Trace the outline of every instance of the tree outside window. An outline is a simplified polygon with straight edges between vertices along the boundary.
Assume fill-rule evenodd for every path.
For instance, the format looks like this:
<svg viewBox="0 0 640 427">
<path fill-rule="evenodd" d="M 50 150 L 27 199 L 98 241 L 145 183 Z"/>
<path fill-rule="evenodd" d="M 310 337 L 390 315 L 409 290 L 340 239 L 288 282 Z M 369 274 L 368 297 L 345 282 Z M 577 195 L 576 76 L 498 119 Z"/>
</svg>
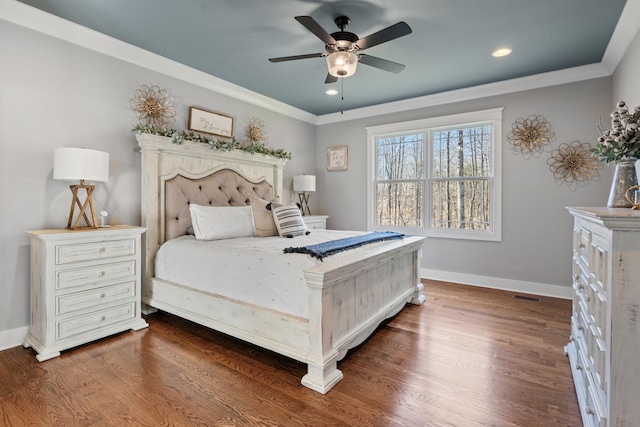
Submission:
<svg viewBox="0 0 640 427">
<path fill-rule="evenodd" d="M 371 182 L 369 227 L 376 229 L 395 229 L 409 233 L 445 237 L 491 240 L 500 240 L 500 193 L 501 109 L 486 111 L 371 128 L 367 129 L 370 139 L 370 174 Z"/>
</svg>

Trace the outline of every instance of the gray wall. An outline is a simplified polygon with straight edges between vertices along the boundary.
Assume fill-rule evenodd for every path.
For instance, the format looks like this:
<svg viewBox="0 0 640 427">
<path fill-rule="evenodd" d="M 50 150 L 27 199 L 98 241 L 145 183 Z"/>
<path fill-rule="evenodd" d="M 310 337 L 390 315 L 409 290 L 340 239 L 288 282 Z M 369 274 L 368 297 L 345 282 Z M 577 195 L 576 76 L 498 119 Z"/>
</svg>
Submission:
<svg viewBox="0 0 640 427">
<path fill-rule="evenodd" d="M 62 228 L 66 225 L 71 199 L 68 182 L 52 181 L 53 148 L 65 146 L 87 147 L 108 152 L 110 156 L 110 181 L 98 184 L 95 193 L 96 210 L 107 209 L 111 223 L 140 224 L 140 169 L 135 136 L 130 130 L 138 121 L 129 106 L 130 99 L 141 84 L 155 84 L 167 90 L 175 100 L 179 118 L 172 127 L 186 129 L 189 105 L 199 106 L 234 117 L 234 134 L 241 138 L 246 123 L 252 117 L 260 117 L 266 123 L 270 138 L 269 147 L 286 149 L 294 156 L 285 169 L 285 188 L 289 188 L 292 175 L 313 170 L 315 166 L 315 126 L 190 84 L 0 20 L 0 122 L 0 349 L 2 345 L 2 332 L 22 327 L 29 324 L 29 241 L 23 230 L 49 228 Z"/>
<path fill-rule="evenodd" d="M 545 285 L 559 285 L 569 287 L 571 283 L 571 218 L 564 206 L 606 206 L 612 170 L 606 167 L 600 171 L 601 179 L 575 191 L 555 182 L 546 161 L 551 153 L 527 160 L 510 149 L 505 136 L 517 118 L 541 113 L 551 124 L 556 133 L 556 140 L 551 147 L 577 140 L 593 143 L 598 135 L 596 125 L 602 116 L 607 122 L 611 107 L 611 78 L 602 78 L 582 82 L 562 85 L 422 109 L 319 126 L 317 146 L 318 162 L 318 213 L 330 215 L 328 223 L 331 228 L 344 229 L 366 229 L 366 127 L 371 126 L 491 108 L 503 107 L 503 147 L 502 242 L 488 242 L 451 239 L 429 238 L 424 246 L 422 260 L 423 274 L 429 277 L 449 277 L 459 281 L 467 276 L 477 282 L 497 285 L 496 279 Z M 324 157 L 328 146 L 349 145 L 348 171 L 327 172 Z M 533 286 L 529 292 L 544 292 L 545 286 Z"/>
<path fill-rule="evenodd" d="M 625 53 L 620 63 L 615 70 L 613 76 L 612 92 L 613 94 L 612 99 L 614 103 L 623 100 L 629 105 L 633 107 L 640 105 L 640 80 L 639 76 L 640 64 L 640 30 L 635 34 L 635 39 Z"/>
</svg>

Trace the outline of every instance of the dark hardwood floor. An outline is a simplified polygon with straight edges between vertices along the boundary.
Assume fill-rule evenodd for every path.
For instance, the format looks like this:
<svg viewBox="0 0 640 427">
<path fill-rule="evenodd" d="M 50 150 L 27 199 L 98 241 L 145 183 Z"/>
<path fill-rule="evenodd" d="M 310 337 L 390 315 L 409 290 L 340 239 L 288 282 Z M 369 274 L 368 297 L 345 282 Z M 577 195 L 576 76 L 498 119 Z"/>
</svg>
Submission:
<svg viewBox="0 0 640 427">
<path fill-rule="evenodd" d="M 515 293 L 425 280 L 426 303 L 421 306 L 409 306 L 378 330 L 361 348 L 351 352 L 339 365 L 345 377 L 325 396 L 301 386 L 300 379 L 306 372 L 305 365 L 161 312 L 147 317 L 150 328 L 136 332 L 127 332 L 65 352 L 59 357 L 39 364 L 32 349 L 18 347 L 0 352 L 0 426 L 234 426 L 253 425 L 366 426 L 580 426 L 581 421 L 567 357 L 562 353 L 570 332 L 570 301 L 539 296 L 539 301 L 513 298 Z"/>
</svg>

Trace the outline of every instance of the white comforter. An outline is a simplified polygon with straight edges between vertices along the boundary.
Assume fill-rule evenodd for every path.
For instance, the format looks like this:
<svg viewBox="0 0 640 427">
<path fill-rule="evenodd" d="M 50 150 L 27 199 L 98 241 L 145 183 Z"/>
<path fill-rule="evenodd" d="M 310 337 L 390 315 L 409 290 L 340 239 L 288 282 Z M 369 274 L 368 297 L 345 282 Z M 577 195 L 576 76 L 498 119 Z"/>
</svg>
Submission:
<svg viewBox="0 0 640 427">
<path fill-rule="evenodd" d="M 282 249 L 292 246 L 305 246 L 337 239 L 366 234 L 365 232 L 326 230 L 314 230 L 311 234 L 290 239 L 277 237 L 258 238 L 251 237 L 209 241 L 197 241 L 194 236 L 183 236 L 164 243 L 158 251 L 155 260 L 155 277 L 189 287 L 303 318 L 308 318 L 308 291 L 303 274 L 304 269 L 322 262 L 327 263 L 333 260 L 349 256 L 386 242 L 374 243 L 327 257 L 320 261 L 306 254 L 284 254 Z"/>
</svg>

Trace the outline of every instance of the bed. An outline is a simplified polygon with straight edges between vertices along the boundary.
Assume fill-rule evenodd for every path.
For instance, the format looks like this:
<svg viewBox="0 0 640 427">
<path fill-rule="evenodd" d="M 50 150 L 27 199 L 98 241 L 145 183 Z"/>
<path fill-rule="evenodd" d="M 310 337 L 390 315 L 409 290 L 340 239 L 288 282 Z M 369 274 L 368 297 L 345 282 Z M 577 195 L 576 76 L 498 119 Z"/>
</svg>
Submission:
<svg viewBox="0 0 640 427">
<path fill-rule="evenodd" d="M 236 150 L 225 152 L 211 150 L 206 144 L 189 142 L 179 145 L 172 143 L 170 138 L 142 133 L 136 136 L 141 152 L 141 224 L 148 229 L 145 235 L 142 299 L 145 313 L 162 310 L 305 363 L 309 367 L 301 381 L 304 386 L 324 394 L 344 377 L 336 365 L 350 349 L 362 344 L 383 321 L 395 315 L 408 303 L 420 305 L 424 302 L 423 287 L 419 279 L 419 254 L 424 238 L 412 236 L 369 245 L 310 264 L 300 272 L 307 287 L 308 304 L 301 313 L 291 313 L 273 308 L 256 300 L 248 301 L 190 287 L 173 280 L 161 279 L 155 275 L 155 256 L 166 241 L 172 243 L 187 240 L 192 227 L 188 204 L 246 205 L 253 196 L 268 200 L 283 198 L 283 171 L 287 160 Z M 296 240 L 277 237 L 253 237 L 253 239 L 275 239 L 295 245 Z M 234 183 L 232 189 L 224 188 L 230 182 Z M 309 255 L 294 254 L 301 258 Z"/>
</svg>

